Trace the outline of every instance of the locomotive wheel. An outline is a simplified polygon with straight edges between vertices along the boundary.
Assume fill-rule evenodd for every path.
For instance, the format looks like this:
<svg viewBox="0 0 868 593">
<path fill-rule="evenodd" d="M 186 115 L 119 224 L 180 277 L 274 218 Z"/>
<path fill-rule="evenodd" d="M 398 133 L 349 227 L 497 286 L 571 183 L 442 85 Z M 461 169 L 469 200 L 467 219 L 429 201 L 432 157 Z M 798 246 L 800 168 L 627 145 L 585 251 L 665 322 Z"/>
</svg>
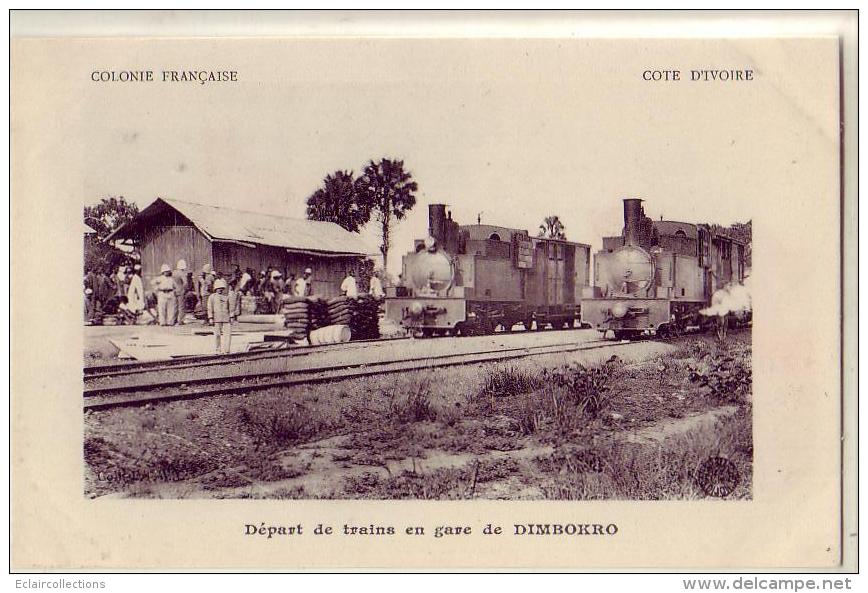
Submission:
<svg viewBox="0 0 868 593">
<path fill-rule="evenodd" d="M 479 326 L 479 335 L 489 335 L 495 333 L 496 326 L 490 319 L 486 318 L 482 318 L 478 320 Z"/>
</svg>

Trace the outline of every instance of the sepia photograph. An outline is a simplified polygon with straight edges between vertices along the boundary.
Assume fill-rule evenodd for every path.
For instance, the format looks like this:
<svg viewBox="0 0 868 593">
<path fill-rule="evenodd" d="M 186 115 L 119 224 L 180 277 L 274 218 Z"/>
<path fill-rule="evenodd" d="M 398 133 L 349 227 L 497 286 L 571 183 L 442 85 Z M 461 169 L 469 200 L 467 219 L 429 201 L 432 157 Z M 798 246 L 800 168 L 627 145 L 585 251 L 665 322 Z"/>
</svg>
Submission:
<svg viewBox="0 0 868 593">
<path fill-rule="evenodd" d="M 371 567 L 415 534 L 388 566 L 663 566 L 834 565 L 841 561 L 842 275 L 842 53 L 835 35 L 696 36 L 574 35 L 586 14 L 517 34 L 532 16 L 466 13 L 470 23 L 502 25 L 498 34 L 449 34 L 400 14 L 351 14 L 347 26 L 409 24 L 400 34 L 346 34 L 324 14 L 299 13 L 293 34 L 135 37 L 27 34 L 31 14 L 11 43 L 14 251 L 63 270 L 65 297 L 54 312 L 35 306 L 43 279 L 30 273 L 15 284 L 15 304 L 30 316 L 13 395 L 12 438 L 23 452 L 12 515 L 21 517 L 47 468 L 62 474 L 64 489 L 44 494 L 66 515 L 94 538 L 78 552 L 36 552 L 40 538 L 26 533 L 16 546 L 27 565 L 125 567 L 282 567 L 280 546 L 297 554 L 293 566 Z M 203 541 L 183 552 L 162 544 L 132 559 L 127 543 L 107 553 L 113 528 L 162 541 L 168 526 L 195 516 Z M 799 504 L 805 547 L 767 546 L 757 531 Z M 328 557 L 303 542 L 329 527 L 340 552 Z M 496 532 L 510 542 L 471 559 L 467 546 Z M 528 536 L 571 537 L 583 543 L 551 542 L 527 557 Z M 37 362 L 54 339 L 65 344 L 49 374 Z M 455 542 L 428 557 L 422 535 Z M 675 548 L 653 543 L 670 528 L 684 534 Z M 37 228 L 60 238 L 50 256 Z M 694 545 L 704 532 L 717 534 L 707 546 Z"/>
<path fill-rule="evenodd" d="M 359 86 L 354 78 L 368 61 L 405 76 L 432 55 L 430 49 L 405 44 L 400 59 L 386 48 L 361 47 L 351 74 L 326 69 L 317 83 L 278 83 L 246 92 L 261 105 L 258 120 L 247 119 L 249 101 L 221 103 L 219 116 L 206 104 L 194 120 L 182 112 L 159 124 L 139 122 L 123 100 L 100 106 L 105 125 L 90 135 L 84 215 L 84 462 L 86 495 L 136 497 L 452 499 L 750 499 L 752 478 L 751 249 L 753 183 L 730 182 L 712 197 L 694 193 L 691 182 L 751 165 L 732 139 L 701 155 L 682 174 L 643 180 L 642 165 L 631 174 L 603 179 L 593 173 L 613 158 L 644 163 L 684 152 L 676 134 L 692 135 L 691 127 L 629 147 L 612 139 L 611 129 L 630 109 L 590 124 L 587 82 L 534 79 L 536 59 L 582 65 L 582 53 L 574 43 L 504 43 L 495 55 L 486 44 L 458 42 L 455 59 L 485 73 L 462 74 L 451 60 L 424 74 L 405 81 L 412 101 L 392 83 Z M 113 70 L 91 73 L 96 92 L 123 92 L 104 85 L 178 84 L 247 86 L 238 72 Z M 750 84 L 753 69 L 714 71 L 714 85 Z M 622 84 L 664 84 L 653 70 L 632 72 Z M 506 53 L 512 68 L 502 73 L 482 66 Z M 337 46 L 324 57 L 346 65 L 349 49 Z M 539 103 L 571 99 L 575 107 L 555 112 Z M 203 123 L 220 118 L 226 121 L 201 137 Z"/>
</svg>

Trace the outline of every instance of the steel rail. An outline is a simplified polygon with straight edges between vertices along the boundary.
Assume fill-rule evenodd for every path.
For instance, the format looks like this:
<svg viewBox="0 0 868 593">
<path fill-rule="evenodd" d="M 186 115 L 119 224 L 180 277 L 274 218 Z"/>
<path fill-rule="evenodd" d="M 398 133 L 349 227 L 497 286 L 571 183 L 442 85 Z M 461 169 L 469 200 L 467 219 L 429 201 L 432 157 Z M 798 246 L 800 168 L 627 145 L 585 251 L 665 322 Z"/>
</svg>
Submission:
<svg viewBox="0 0 868 593">
<path fill-rule="evenodd" d="M 169 370 L 230 364 L 237 362 L 243 362 L 272 359 L 289 358 L 330 351 L 338 351 L 342 349 L 354 349 L 353 344 L 364 344 L 374 342 L 389 342 L 406 338 L 379 338 L 381 339 L 355 340 L 346 343 L 257 350 L 230 354 L 189 355 L 167 360 L 145 361 L 112 365 L 94 365 L 84 367 L 84 379 L 88 380 L 122 376 L 128 376 L 158 370 Z"/>
<path fill-rule="evenodd" d="M 467 356 L 560 348 L 596 343 L 603 341 L 596 340 L 585 342 L 575 342 L 568 344 L 553 344 L 490 348 L 459 354 L 433 354 L 422 356 L 413 356 L 382 361 L 334 364 L 330 364 L 325 366 L 296 369 L 282 369 L 271 371 L 253 371 L 211 376 L 153 381 L 144 381 L 136 383 L 123 382 L 115 384 L 101 384 L 89 387 L 85 385 L 83 392 L 85 397 L 90 397 L 120 392 L 127 392 L 138 389 L 152 389 L 203 384 L 224 380 L 243 379 L 254 379 L 291 373 L 312 373 L 321 372 L 337 369 L 420 360 L 430 361 L 458 356 Z M 160 368 L 150 372 L 160 372 Z"/>
<path fill-rule="evenodd" d="M 346 343 L 309 346 L 302 345 L 285 348 L 265 349 L 227 354 L 188 355 L 166 360 L 144 361 L 102 365 L 90 365 L 82 368 L 85 380 L 135 374 L 164 369 L 168 370 L 217 365 L 254 360 L 266 360 L 272 358 L 292 357 L 327 351 L 334 351 L 344 349 L 353 349 L 356 344 L 382 343 L 412 339 L 407 337 L 354 340 Z M 558 332 L 584 329 L 582 328 L 554 328 L 543 332 Z M 489 336 L 508 335 L 516 335 L 523 332 L 504 331 L 491 334 Z M 456 336 L 439 336 L 425 339 L 442 339 Z M 537 330 L 521 330 L 535 332 Z"/>
<path fill-rule="evenodd" d="M 463 354 L 455 354 L 353 365 L 331 366 L 298 370 L 182 381 L 175 381 L 159 384 L 121 387 L 85 392 L 84 411 L 194 398 L 250 391 L 301 384 L 310 384 L 392 373 L 502 361 L 541 355 L 630 346 L 633 342 L 594 341 L 577 344 L 528 347 Z M 191 390 L 190 385 L 212 385 L 203 389 Z"/>
</svg>

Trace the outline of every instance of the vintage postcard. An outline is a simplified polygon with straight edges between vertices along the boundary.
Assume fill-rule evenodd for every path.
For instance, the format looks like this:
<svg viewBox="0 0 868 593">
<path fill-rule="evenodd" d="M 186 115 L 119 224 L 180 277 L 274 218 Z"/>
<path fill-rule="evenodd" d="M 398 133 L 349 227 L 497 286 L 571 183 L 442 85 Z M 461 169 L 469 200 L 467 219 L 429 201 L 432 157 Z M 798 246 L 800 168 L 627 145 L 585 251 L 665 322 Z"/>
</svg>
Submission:
<svg viewBox="0 0 868 593">
<path fill-rule="evenodd" d="M 855 207 L 854 179 L 844 154 L 854 15 L 836 12 L 814 30 L 806 17 L 798 31 L 745 35 L 721 22 L 717 35 L 688 35 L 675 18 L 665 33 L 579 34 L 602 19 L 581 13 L 439 15 L 434 30 L 422 14 L 274 15 L 284 34 L 180 35 L 176 29 L 197 15 L 169 15 L 137 36 L 88 35 L 86 15 L 70 16 L 69 29 L 56 33 L 58 14 L 13 14 L 11 73 L 12 390 L 12 569 L 625 569 L 842 568 L 851 562 L 847 427 L 854 428 L 844 391 L 846 251 L 856 235 L 844 212 Z"/>
</svg>

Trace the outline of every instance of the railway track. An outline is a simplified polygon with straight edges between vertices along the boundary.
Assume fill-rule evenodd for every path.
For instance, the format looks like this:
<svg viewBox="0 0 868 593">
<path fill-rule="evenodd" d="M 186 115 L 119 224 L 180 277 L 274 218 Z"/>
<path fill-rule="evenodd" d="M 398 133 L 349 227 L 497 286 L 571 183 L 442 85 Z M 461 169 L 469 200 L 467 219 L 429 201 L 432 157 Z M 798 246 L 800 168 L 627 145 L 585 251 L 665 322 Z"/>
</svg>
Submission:
<svg viewBox="0 0 868 593">
<path fill-rule="evenodd" d="M 124 376 L 131 376 L 159 370 L 169 370 L 218 366 L 243 362 L 276 360 L 320 353 L 355 349 L 364 345 L 384 343 L 392 343 L 398 340 L 410 340 L 407 336 L 397 338 L 381 338 L 362 340 L 354 340 L 347 343 L 268 349 L 235 353 L 229 355 L 221 354 L 196 355 L 184 356 L 168 360 L 142 361 L 102 365 L 90 365 L 84 367 L 83 372 L 85 381 Z M 549 332 L 560 332 L 575 331 L 582 328 L 553 328 L 544 331 Z M 521 332 L 503 331 L 490 336 L 509 335 Z M 448 339 L 448 337 L 433 337 L 425 339 Z"/>
<path fill-rule="evenodd" d="M 409 338 L 381 338 L 368 340 L 356 340 L 346 343 L 315 346 L 301 346 L 235 353 L 229 355 L 221 354 L 195 355 L 179 357 L 174 359 L 153 361 L 143 361 L 104 365 L 93 365 L 84 367 L 85 382 L 91 380 L 135 375 L 155 371 L 206 367 L 262 360 L 273 360 L 303 356 L 329 351 L 349 350 L 365 344 L 385 342 Z"/>
<path fill-rule="evenodd" d="M 342 380 L 375 375 L 509 360 L 533 356 L 628 346 L 632 344 L 599 340 L 590 342 L 493 349 L 465 354 L 445 354 L 369 363 L 345 365 L 332 365 L 265 372 L 250 372 L 228 375 L 136 383 L 102 384 L 96 386 L 84 387 L 84 411 L 196 398 L 236 393 L 244 393 L 268 388 Z"/>
</svg>

